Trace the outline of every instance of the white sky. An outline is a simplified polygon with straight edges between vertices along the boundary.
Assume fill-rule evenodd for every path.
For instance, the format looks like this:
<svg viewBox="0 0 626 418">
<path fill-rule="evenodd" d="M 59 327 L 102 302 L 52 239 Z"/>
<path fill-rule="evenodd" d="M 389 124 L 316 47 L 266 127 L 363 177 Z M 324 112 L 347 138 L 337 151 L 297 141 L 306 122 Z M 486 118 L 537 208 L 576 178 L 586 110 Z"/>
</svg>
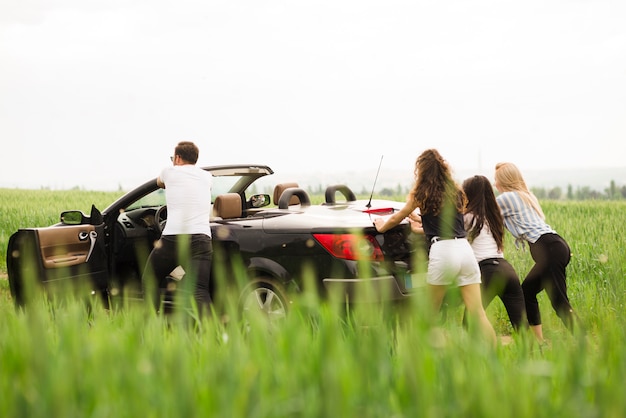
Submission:
<svg viewBox="0 0 626 418">
<path fill-rule="evenodd" d="M 201 148 L 199 164 L 264 163 L 278 172 L 328 172 L 377 168 L 381 155 L 385 155 L 381 175 L 388 169 L 406 170 L 410 182 L 415 157 L 426 148 L 437 147 L 454 168 L 490 173 L 496 162 L 508 160 L 525 169 L 624 167 L 626 154 L 626 1 L 580 0 L 371 1 L 367 0 L 281 1 L 36 0 L 0 1 L 0 187 L 129 189 L 158 174 L 179 140 L 194 140 Z"/>
</svg>

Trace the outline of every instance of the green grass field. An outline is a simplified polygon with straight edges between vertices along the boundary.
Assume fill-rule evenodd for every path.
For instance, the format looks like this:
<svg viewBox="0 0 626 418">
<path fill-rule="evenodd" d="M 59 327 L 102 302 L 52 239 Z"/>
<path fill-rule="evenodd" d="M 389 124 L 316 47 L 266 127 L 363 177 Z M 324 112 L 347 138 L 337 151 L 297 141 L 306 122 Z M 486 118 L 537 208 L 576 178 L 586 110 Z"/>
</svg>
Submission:
<svg viewBox="0 0 626 418">
<path fill-rule="evenodd" d="M 0 417 L 179 417 L 202 416 L 235 417 L 624 417 L 626 413 L 623 382 L 626 378 L 626 260 L 623 256 L 626 202 L 585 202 L 543 202 L 548 221 L 571 245 L 573 257 L 568 270 L 569 295 L 587 333 L 573 337 L 565 329 L 552 310 L 545 294 L 539 294 L 548 346 L 539 348 L 528 333 L 512 334 L 506 312 L 497 298 L 486 310 L 499 335 L 507 337 L 494 351 L 470 330 L 466 332 L 455 314 L 444 324 L 433 325 L 435 320 L 427 308 L 427 295 L 418 295 L 412 305 L 397 309 L 375 305 L 353 309 L 348 314 L 308 293 L 294 301 L 290 316 L 276 328 L 258 320 L 242 328 L 236 309 L 227 308 L 228 323 L 221 314 L 192 325 L 185 314 L 163 318 L 135 305 L 108 312 L 96 304 L 87 310 L 83 302 L 69 298 L 62 301 L 38 300 L 25 312 L 14 308 L 6 280 L 0 280 L 0 394 Z M 20 227 L 44 226 L 56 222 L 61 210 L 72 208 L 88 211 L 92 202 L 102 209 L 120 193 L 0 190 L 0 238 L 2 257 L 0 272 L 6 273 L 6 245 L 10 234 Z M 522 278 L 531 266 L 530 252 L 516 250 L 509 238 L 506 255 Z"/>
</svg>

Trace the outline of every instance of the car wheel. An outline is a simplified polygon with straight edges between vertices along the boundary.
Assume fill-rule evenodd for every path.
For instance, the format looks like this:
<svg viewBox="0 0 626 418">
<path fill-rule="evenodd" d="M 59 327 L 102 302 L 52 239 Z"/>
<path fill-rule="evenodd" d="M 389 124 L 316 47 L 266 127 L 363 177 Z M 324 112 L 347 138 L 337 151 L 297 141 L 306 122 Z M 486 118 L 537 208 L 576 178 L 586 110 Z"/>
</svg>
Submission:
<svg viewBox="0 0 626 418">
<path fill-rule="evenodd" d="M 273 326 L 277 325 L 286 318 L 289 308 L 288 300 L 280 285 L 274 283 L 267 279 L 257 279 L 245 287 L 240 298 L 240 306 L 243 319 L 247 328 L 252 321 L 265 320 L 269 326 Z"/>
</svg>

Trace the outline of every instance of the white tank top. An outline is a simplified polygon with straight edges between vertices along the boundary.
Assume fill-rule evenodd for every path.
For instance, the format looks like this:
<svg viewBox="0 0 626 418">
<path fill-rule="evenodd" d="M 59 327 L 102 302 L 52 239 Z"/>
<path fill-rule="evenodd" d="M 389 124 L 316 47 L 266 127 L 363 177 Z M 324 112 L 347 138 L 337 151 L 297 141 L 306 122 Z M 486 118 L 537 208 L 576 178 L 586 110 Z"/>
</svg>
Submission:
<svg viewBox="0 0 626 418">
<path fill-rule="evenodd" d="M 486 259 L 493 258 L 503 258 L 504 256 L 503 252 L 499 251 L 495 240 L 487 223 L 485 222 L 482 229 L 477 237 L 471 242 L 471 246 L 477 261 L 479 262 Z M 464 221 L 466 230 L 468 230 L 472 223 L 473 216 L 470 212 L 464 215 Z"/>
</svg>

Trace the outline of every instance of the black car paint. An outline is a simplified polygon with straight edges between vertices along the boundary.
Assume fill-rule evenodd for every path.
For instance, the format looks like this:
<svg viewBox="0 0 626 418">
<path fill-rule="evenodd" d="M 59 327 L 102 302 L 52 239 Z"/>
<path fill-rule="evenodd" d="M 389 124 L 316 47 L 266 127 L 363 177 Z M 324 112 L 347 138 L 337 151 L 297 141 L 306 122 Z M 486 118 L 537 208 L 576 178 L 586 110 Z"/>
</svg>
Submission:
<svg viewBox="0 0 626 418">
<path fill-rule="evenodd" d="M 327 203 L 320 205 L 305 205 L 286 209 L 272 208 L 246 213 L 250 206 L 246 198 L 246 190 L 256 179 L 254 175 L 233 186 L 233 190 L 241 194 L 245 206 L 243 218 L 227 220 L 213 220 L 212 226 L 217 261 L 226 259 L 241 261 L 249 279 L 256 286 L 280 287 L 292 291 L 302 290 L 302 279 L 305 274 L 312 274 L 318 279 L 316 283 L 321 292 L 336 287 L 343 294 L 355 298 L 358 293 L 355 289 L 365 284 L 381 285 L 388 289 L 374 295 L 374 299 L 380 298 L 396 300 L 410 297 L 411 291 L 404 288 L 404 278 L 410 266 L 410 244 L 407 239 L 410 229 L 406 222 L 384 234 L 378 233 L 373 226 L 370 208 L 399 208 L 400 203 L 387 201 L 358 201 L 346 186 L 329 188 L 326 193 Z M 23 278 L 30 275 L 47 285 L 65 280 L 89 283 L 92 290 L 102 295 L 106 303 L 114 296 L 141 297 L 141 273 L 148 253 L 159 236 L 160 230 L 145 223 L 159 208 L 146 207 L 125 211 L 128 206 L 157 189 L 154 178 L 122 196 L 101 212 L 94 208 L 89 216 L 85 216 L 85 223 L 94 223 L 100 238 L 89 269 L 81 268 L 62 269 L 57 271 L 44 268 L 39 253 L 39 244 L 35 228 L 19 230 L 9 240 L 7 263 L 11 291 L 18 305 L 25 302 Z M 314 233 L 356 233 L 373 235 L 385 253 L 385 262 L 364 263 L 337 258 L 324 249 L 314 237 Z M 216 174 L 236 171 L 236 166 L 205 167 Z M 274 173 L 269 167 L 260 165 L 257 178 Z M 334 202 L 337 189 L 348 197 L 346 202 Z M 26 261 L 27 255 L 38 260 L 35 264 Z M 52 228 L 69 228 L 61 223 Z M 250 166 L 241 166 L 242 170 L 250 170 Z"/>
</svg>

